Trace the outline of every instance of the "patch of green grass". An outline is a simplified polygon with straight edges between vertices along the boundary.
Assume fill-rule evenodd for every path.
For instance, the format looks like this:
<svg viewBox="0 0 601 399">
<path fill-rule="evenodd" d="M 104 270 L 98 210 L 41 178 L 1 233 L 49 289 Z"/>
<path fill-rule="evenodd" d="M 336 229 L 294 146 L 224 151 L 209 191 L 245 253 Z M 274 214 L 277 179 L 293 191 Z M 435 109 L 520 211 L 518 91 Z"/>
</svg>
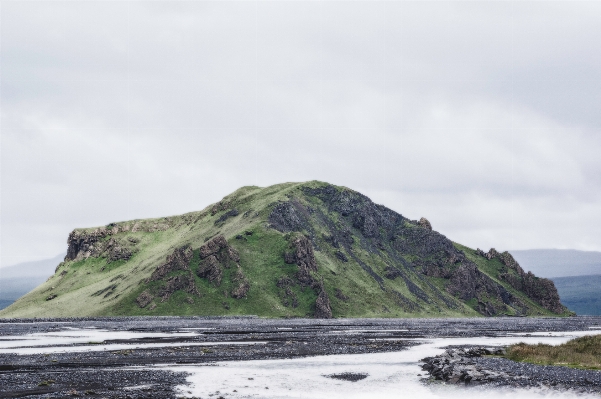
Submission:
<svg viewBox="0 0 601 399">
<path fill-rule="evenodd" d="M 601 335 L 578 337 L 563 344 L 555 346 L 540 343 L 535 345 L 520 343 L 510 346 L 505 357 L 515 361 L 546 365 L 558 365 L 577 368 L 601 370 Z"/>
</svg>

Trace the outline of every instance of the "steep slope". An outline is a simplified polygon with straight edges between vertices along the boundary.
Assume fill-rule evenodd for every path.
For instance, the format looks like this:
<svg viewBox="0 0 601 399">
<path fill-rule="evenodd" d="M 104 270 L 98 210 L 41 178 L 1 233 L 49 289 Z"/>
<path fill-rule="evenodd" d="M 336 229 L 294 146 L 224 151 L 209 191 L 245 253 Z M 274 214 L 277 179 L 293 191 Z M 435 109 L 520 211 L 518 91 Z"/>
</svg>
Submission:
<svg viewBox="0 0 601 399">
<path fill-rule="evenodd" d="M 202 211 L 173 217 L 113 223 L 101 228 L 75 230 L 69 235 L 67 256 L 48 281 L 0 313 L 1 317 L 29 317 L 111 315 L 231 315 L 250 314 L 272 317 L 365 317 L 519 315 L 568 315 L 568 311 L 561 304 L 553 283 L 524 272 L 508 252 L 472 250 L 455 243 L 433 230 L 427 219 L 411 220 L 350 189 L 319 182 L 281 184 L 265 188 L 244 187 Z"/>
</svg>

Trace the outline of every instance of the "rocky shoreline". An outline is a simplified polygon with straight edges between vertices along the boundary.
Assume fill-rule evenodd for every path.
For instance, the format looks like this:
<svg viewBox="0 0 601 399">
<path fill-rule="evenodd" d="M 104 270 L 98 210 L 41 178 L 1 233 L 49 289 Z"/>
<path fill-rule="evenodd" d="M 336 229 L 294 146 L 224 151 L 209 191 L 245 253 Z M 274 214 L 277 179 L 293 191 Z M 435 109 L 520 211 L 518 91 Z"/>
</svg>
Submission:
<svg viewBox="0 0 601 399">
<path fill-rule="evenodd" d="M 495 357 L 505 355 L 505 348 L 493 347 L 470 347 L 466 348 L 450 348 L 440 355 L 422 359 L 422 369 L 429 374 L 429 378 L 424 378 L 425 383 L 437 381 L 452 384 L 457 384 L 469 386 L 487 385 L 494 386 L 506 386 L 524 388 L 541 388 L 559 390 L 568 390 L 583 393 L 590 393 L 601 394 L 601 371 L 577 369 L 561 366 L 549 366 L 518 362 L 501 357 Z"/>
</svg>

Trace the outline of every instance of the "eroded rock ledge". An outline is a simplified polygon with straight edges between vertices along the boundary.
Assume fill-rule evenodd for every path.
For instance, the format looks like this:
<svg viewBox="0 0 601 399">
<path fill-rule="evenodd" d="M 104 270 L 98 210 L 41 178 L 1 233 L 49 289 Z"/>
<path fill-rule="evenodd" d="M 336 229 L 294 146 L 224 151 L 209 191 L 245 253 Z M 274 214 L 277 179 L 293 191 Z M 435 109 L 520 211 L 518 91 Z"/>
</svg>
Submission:
<svg viewBox="0 0 601 399">
<path fill-rule="evenodd" d="M 498 277 L 508 283 L 515 289 L 523 292 L 531 299 L 545 308 L 555 313 L 561 313 L 566 310 L 561 303 L 559 295 L 553 282 L 549 279 L 537 277 L 530 272 L 525 272 L 509 252 L 506 251 L 501 253 L 492 248 L 486 253 L 478 248 L 476 251 L 477 254 L 484 257 L 488 260 L 497 259 L 504 265 L 504 269 L 500 272 Z"/>
<path fill-rule="evenodd" d="M 277 286 L 284 290 L 283 298 L 283 302 L 285 306 L 291 305 L 296 308 L 298 301 L 296 295 L 292 292 L 291 287 L 299 283 L 303 287 L 310 286 L 318 295 L 316 299 L 314 317 L 328 319 L 333 317 L 329 296 L 328 295 L 321 280 L 316 279 L 313 273 L 317 273 L 318 267 L 317 262 L 315 258 L 311 241 L 305 235 L 298 235 L 290 238 L 290 242 L 289 249 L 283 254 L 285 263 L 290 264 L 297 264 L 298 270 L 294 280 L 284 275 L 278 281 Z"/>
<path fill-rule="evenodd" d="M 166 261 L 156 268 L 146 283 L 159 282 L 158 287 L 146 289 L 136 298 L 136 302 L 140 308 L 148 307 L 152 310 L 157 305 L 153 302 L 157 297 L 162 302 L 166 302 L 175 291 L 181 290 L 197 298 L 202 296 L 196 284 L 194 274 L 201 278 L 204 278 L 216 286 L 220 286 L 224 276 L 224 269 L 235 268 L 232 279 L 234 286 L 227 295 L 237 299 L 245 298 L 251 286 L 241 270 L 239 253 L 230 246 L 223 235 L 218 235 L 200 247 L 195 250 L 189 245 L 176 248 L 171 255 L 167 256 Z M 188 298 L 188 303 L 194 303 L 193 298 Z M 195 254 L 199 263 L 194 263 Z"/>
</svg>

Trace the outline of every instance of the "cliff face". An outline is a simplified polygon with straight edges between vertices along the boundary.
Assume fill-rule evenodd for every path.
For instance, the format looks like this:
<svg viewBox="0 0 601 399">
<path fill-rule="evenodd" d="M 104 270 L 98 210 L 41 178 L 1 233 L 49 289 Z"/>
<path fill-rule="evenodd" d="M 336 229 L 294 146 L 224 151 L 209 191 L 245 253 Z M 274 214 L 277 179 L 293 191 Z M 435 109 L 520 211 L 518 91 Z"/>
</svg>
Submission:
<svg viewBox="0 0 601 399">
<path fill-rule="evenodd" d="M 345 317 L 511 315 L 567 314 L 551 281 L 525 273 L 509 253 L 475 251 L 455 243 L 436 231 L 428 219 L 411 220 L 352 190 L 318 182 L 286 184 L 264 188 L 248 187 L 241 189 L 202 211 L 168 218 L 117 223 L 94 229 L 77 229 L 69 235 L 67 256 L 49 281 L 3 313 L 7 315 L 179 314 L 254 314 L 266 316 Z"/>
</svg>

